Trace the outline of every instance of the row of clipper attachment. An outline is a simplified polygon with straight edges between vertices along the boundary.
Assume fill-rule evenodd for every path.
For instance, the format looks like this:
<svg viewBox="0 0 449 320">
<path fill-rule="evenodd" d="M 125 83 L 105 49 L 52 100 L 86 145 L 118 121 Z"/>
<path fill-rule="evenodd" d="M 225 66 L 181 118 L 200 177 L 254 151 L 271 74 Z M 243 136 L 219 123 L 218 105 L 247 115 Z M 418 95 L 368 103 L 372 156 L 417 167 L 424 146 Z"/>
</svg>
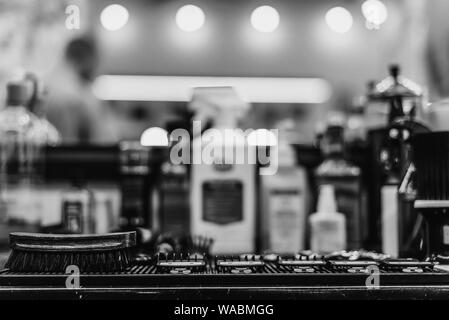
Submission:
<svg viewBox="0 0 449 320">
<path fill-rule="evenodd" d="M 196 254 L 160 254 L 157 256 L 156 267 L 158 273 L 182 274 L 203 273 L 208 270 L 213 273 L 242 274 L 265 273 L 267 270 L 275 268 L 278 272 L 293 273 L 339 273 L 366 274 L 376 272 L 415 273 L 429 272 L 433 271 L 433 263 L 429 262 L 422 262 L 408 259 L 396 260 L 391 259 L 378 261 L 374 260 L 329 260 L 322 256 L 307 256 L 301 255 L 281 257 L 277 255 L 275 259 L 266 260 L 264 256 L 251 254 L 247 254 L 238 256 L 216 256 L 212 261 L 208 261 L 204 255 Z"/>
<path fill-rule="evenodd" d="M 157 257 L 156 267 L 158 272 L 162 273 L 179 274 L 189 274 L 193 273 L 204 272 L 206 268 L 206 264 L 205 255 L 199 254 L 185 254 L 181 253 L 177 254 L 173 253 L 174 254 L 158 254 Z"/>
</svg>

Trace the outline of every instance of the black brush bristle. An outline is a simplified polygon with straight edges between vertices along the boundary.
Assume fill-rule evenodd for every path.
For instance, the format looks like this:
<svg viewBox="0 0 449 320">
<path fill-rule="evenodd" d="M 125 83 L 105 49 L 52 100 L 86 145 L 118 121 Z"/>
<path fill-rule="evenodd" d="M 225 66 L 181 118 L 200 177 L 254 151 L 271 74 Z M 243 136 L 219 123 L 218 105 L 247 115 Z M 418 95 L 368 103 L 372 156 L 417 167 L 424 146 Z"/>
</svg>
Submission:
<svg viewBox="0 0 449 320">
<path fill-rule="evenodd" d="M 81 273 L 96 272 L 114 272 L 121 271 L 130 266 L 130 254 L 128 248 L 115 250 L 84 252 L 60 252 L 30 251 L 14 249 L 10 255 L 5 267 L 15 272 L 56 272 L 65 273 L 68 266 L 74 266 L 78 267 Z"/>
</svg>

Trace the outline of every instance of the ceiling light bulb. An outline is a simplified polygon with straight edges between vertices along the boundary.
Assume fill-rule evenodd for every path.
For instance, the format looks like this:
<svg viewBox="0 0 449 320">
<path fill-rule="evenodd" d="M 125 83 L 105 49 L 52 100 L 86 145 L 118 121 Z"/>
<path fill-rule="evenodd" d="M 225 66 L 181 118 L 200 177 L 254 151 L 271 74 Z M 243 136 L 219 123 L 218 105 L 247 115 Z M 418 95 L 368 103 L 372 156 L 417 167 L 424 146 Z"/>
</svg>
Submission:
<svg viewBox="0 0 449 320">
<path fill-rule="evenodd" d="M 275 31 L 278 27 L 280 22 L 280 16 L 277 10 L 270 6 L 262 6 L 257 8 L 252 12 L 251 19 L 251 24 L 257 31 L 267 33 Z"/>
<path fill-rule="evenodd" d="M 176 22 L 178 27 L 182 30 L 186 32 L 191 32 L 199 30 L 203 26 L 205 22 L 205 15 L 202 9 L 197 6 L 193 5 L 185 5 L 179 9 L 176 15 Z"/>
<path fill-rule="evenodd" d="M 122 29 L 127 23 L 129 19 L 129 12 L 124 6 L 116 4 L 106 6 L 101 13 L 100 20 L 103 26 L 107 30 L 112 31 L 116 31 Z"/>
<path fill-rule="evenodd" d="M 351 28 L 353 24 L 353 18 L 350 12 L 346 9 L 342 7 L 334 7 L 327 12 L 325 16 L 325 20 L 327 24 L 331 30 L 337 33 L 344 33 L 348 32 Z"/>
</svg>

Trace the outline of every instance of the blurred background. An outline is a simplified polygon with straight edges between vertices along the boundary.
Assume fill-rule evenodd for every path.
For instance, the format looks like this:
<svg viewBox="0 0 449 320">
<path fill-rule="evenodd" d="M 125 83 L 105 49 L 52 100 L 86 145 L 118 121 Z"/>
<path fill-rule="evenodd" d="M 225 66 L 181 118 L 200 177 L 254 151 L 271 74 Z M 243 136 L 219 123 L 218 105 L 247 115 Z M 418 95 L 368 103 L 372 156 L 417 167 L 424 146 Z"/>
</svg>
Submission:
<svg viewBox="0 0 449 320">
<path fill-rule="evenodd" d="M 26 230 L 47 232 L 100 233 L 138 228 L 141 239 L 150 238 L 142 231 L 183 233 L 213 237 L 218 252 L 297 251 L 310 247 L 315 252 L 367 248 L 397 256 L 420 257 L 424 247 L 423 220 L 413 206 L 416 195 L 413 182 L 412 143 L 414 135 L 449 129 L 449 52 L 448 0 L 322 0 L 318 1 L 270 0 L 131 0 L 123 1 L 95 0 L 0 0 L 0 247 L 7 244 L 8 232 Z M 268 144 L 271 162 L 232 167 L 174 162 L 171 154 L 177 141 L 167 141 L 167 133 L 179 128 L 190 129 L 193 120 L 203 120 L 202 128 L 278 129 L 277 143 Z M 317 248 L 315 239 L 330 235 L 320 222 L 334 221 L 340 240 L 328 239 L 331 248 Z M 262 172 L 279 165 L 279 171 L 265 177 Z M 432 161 L 423 151 L 424 161 L 434 173 Z M 421 191 L 439 184 L 427 181 Z M 314 214 L 333 212 L 333 217 Z M 268 131 L 258 130 L 253 137 Z"/>
<path fill-rule="evenodd" d="M 305 142 L 312 142 L 318 122 L 329 109 L 347 110 L 359 102 L 353 98 L 365 94 L 367 81 L 385 79 L 388 63 L 398 63 L 407 77 L 428 88 L 429 101 L 436 101 L 449 94 L 449 23 L 446 18 L 449 2 L 442 0 L 392 0 L 374 1 L 374 8 L 365 6 L 363 0 L 338 0 L 298 1 L 290 0 L 266 1 L 210 0 L 206 1 L 132 0 L 126 1 L 0 0 L 0 75 L 1 101 L 4 101 L 6 81 L 26 70 L 33 71 L 45 80 L 49 88 L 50 97 L 46 112 L 49 119 L 61 133 L 64 142 L 114 143 L 124 139 L 136 139 L 148 126 L 163 126 L 166 121 L 182 113 L 190 97 L 189 87 L 203 82 L 235 85 L 235 76 L 242 80 L 241 94 L 252 103 L 252 111 L 244 118 L 244 128 L 272 127 L 274 123 L 285 118 L 293 119 Z M 276 78 L 288 78 L 285 83 L 275 82 Z M 253 11 L 262 5 L 266 10 Z"/>
</svg>

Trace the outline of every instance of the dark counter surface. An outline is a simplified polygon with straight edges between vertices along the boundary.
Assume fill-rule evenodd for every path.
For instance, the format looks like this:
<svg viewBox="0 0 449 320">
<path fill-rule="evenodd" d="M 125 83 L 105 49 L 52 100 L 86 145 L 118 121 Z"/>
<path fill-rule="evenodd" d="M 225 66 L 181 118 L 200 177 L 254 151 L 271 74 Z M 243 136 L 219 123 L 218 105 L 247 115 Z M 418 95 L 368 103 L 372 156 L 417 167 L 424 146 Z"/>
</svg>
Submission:
<svg viewBox="0 0 449 320">
<path fill-rule="evenodd" d="M 216 287 L 212 286 L 204 287 L 182 287 L 174 285 L 172 286 L 141 286 L 137 288 L 128 286 L 112 287 L 94 287 L 74 289 L 66 289 L 49 285 L 40 287 L 14 286 L 0 286 L 0 299 L 4 300 L 13 299 L 31 299 L 35 300 L 46 299 L 67 299 L 72 300 L 89 299 L 135 299 L 156 300 L 160 299 L 179 300 L 248 300 L 252 299 L 269 300 L 315 299 L 319 300 L 336 299 L 355 299 L 360 300 L 373 299 L 377 300 L 412 299 L 449 299 L 449 285 L 381 286 L 377 289 L 370 289 L 360 286 L 318 286 L 258 287 L 242 286 Z M 6 261 L 8 254 L 3 252 L 0 256 L 0 271 Z"/>
<path fill-rule="evenodd" d="M 49 288 L 27 288 L 23 287 L 7 288 L 0 288 L 0 299 L 73 299 L 77 300 L 84 299 L 136 299 L 161 300 L 165 299 L 172 300 L 211 300 L 215 299 L 224 300 L 268 300 L 315 299 L 319 300 L 338 299 L 352 299 L 359 300 L 374 299 L 378 300 L 413 299 L 449 299 L 449 286 L 433 286 L 427 287 L 383 287 L 379 289 L 368 289 L 361 287 L 299 287 L 277 288 L 240 288 L 236 287 L 228 288 L 116 288 L 91 288 L 71 289 Z"/>
</svg>

